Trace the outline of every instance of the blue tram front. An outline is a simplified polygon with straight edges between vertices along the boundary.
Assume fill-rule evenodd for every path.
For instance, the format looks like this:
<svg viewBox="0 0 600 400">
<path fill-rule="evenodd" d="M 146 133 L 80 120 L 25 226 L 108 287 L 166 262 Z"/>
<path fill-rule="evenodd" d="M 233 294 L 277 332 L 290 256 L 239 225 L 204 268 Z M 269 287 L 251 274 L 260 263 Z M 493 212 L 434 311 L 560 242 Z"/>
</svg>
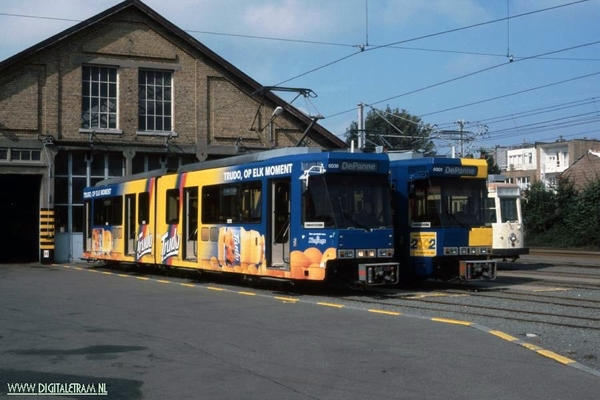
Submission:
<svg viewBox="0 0 600 400">
<path fill-rule="evenodd" d="M 370 285 L 396 283 L 398 279 L 398 263 L 393 261 L 393 228 L 388 176 L 388 161 L 384 154 L 329 153 L 325 163 L 308 161 L 301 166 L 302 174 L 297 183 L 301 197 L 300 201 L 292 204 L 292 215 L 296 214 L 301 218 L 300 223 L 292 226 L 291 261 L 295 255 L 301 258 L 299 252 L 309 253 L 315 251 L 314 247 L 323 249 L 323 256 L 327 261 L 327 278 Z"/>
<path fill-rule="evenodd" d="M 486 160 L 470 159 L 436 158 L 427 158 L 410 154 L 391 154 L 390 158 L 391 178 L 394 192 L 394 220 L 397 256 L 401 261 L 406 278 L 451 280 L 458 279 L 465 281 L 489 279 L 496 279 L 496 263 L 491 259 L 492 243 L 492 227 L 485 224 L 484 215 L 486 194 L 487 164 Z"/>
</svg>

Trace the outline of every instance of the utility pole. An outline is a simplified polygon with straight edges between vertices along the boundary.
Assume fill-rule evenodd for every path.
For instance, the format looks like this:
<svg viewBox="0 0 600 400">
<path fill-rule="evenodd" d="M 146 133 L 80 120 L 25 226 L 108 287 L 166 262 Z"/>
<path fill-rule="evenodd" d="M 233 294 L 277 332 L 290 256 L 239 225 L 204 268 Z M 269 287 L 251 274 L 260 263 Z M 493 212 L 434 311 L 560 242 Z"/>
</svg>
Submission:
<svg viewBox="0 0 600 400">
<path fill-rule="evenodd" d="M 364 105 L 361 101 L 361 103 L 358 103 L 358 138 L 358 148 L 362 150 L 363 148 L 366 144 L 365 129 L 364 124 Z"/>
<path fill-rule="evenodd" d="M 460 119 L 455 122 L 455 123 L 459 125 L 460 137 L 459 142 L 460 140 L 460 156 L 463 157 L 464 157 L 464 148 L 463 141 L 464 143 L 463 134 L 464 126 L 469 123 L 463 119 Z"/>
</svg>

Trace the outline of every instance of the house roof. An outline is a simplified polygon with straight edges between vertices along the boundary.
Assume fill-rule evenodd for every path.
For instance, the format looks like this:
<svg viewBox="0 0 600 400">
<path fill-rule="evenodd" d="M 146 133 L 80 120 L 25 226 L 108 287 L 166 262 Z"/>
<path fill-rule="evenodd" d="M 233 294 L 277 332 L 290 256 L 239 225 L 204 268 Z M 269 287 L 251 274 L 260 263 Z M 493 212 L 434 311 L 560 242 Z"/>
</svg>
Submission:
<svg viewBox="0 0 600 400">
<path fill-rule="evenodd" d="M 311 118 L 270 91 L 261 90 L 263 86 L 187 33 L 163 17 L 140 0 L 124 0 L 124 1 L 55 35 L 48 38 L 39 43 L 24 50 L 0 62 L 0 72 L 5 71 L 12 67 L 17 65 L 29 57 L 69 39 L 72 36 L 129 8 L 136 8 L 162 26 L 168 31 L 197 50 L 204 56 L 211 60 L 250 87 L 254 93 L 261 92 L 269 100 L 278 106 L 282 107 L 294 117 L 308 126 L 313 122 Z M 325 147 L 336 148 L 343 148 L 347 147 L 345 142 L 317 123 L 313 125 L 311 129 L 319 134 L 324 141 L 312 136 L 310 137 Z"/>
<path fill-rule="evenodd" d="M 566 177 L 573 180 L 573 182 L 577 188 L 581 188 L 590 182 L 600 177 L 600 152 L 589 150 L 579 158 L 570 166 L 566 170 L 561 173 L 561 177 Z"/>
</svg>

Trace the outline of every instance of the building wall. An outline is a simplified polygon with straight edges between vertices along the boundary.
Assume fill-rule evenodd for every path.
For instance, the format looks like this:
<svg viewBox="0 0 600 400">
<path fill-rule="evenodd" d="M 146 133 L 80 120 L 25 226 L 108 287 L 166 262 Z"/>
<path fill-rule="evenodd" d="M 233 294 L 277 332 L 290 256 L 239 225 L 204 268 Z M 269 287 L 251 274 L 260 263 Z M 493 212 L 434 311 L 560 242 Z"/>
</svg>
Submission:
<svg viewBox="0 0 600 400">
<path fill-rule="evenodd" d="M 506 153 L 505 157 L 506 161 L 504 169 L 501 169 L 502 173 L 506 178 L 508 182 L 518 184 L 522 190 L 526 189 L 535 181 L 536 176 L 537 153 L 534 145 L 522 145 L 513 147 L 506 148 Z"/>
<path fill-rule="evenodd" d="M 65 36 L 57 35 L 52 43 L 43 42 L 14 63 L 0 63 L 0 174 L 43 174 L 39 207 L 57 210 L 56 234 L 81 233 L 77 219 L 80 205 L 77 198 L 82 183 L 89 185 L 115 174 L 112 165 L 122 159 L 123 167 L 119 173 L 124 174 L 161 167 L 176 167 L 185 163 L 277 147 L 295 146 L 307 125 L 290 106 L 273 124 L 267 124 L 277 104 L 272 97 L 260 98 L 254 95 L 258 84 L 226 62 L 222 62 L 166 23 L 133 2 L 114 14 L 103 17 L 93 24 L 81 24 L 66 31 Z M 82 129 L 82 72 L 85 65 L 117 68 L 117 129 Z M 173 122 L 171 131 L 140 132 L 138 121 L 138 78 L 141 70 L 172 71 Z M 12 157 L 23 148 L 32 149 L 40 154 L 39 159 L 14 164 Z M 324 141 L 310 140 L 308 145 L 317 146 L 324 142 L 332 143 L 330 138 Z M 74 254 L 56 254 L 59 260 L 69 260 Z M 56 162 L 62 166 L 57 179 L 54 172 Z M 311 131 L 313 140 L 324 129 Z M 72 248 L 74 236 L 70 236 L 67 248 Z M 337 139 L 333 147 L 344 143 Z M 99 161 L 104 165 L 99 171 Z"/>
</svg>

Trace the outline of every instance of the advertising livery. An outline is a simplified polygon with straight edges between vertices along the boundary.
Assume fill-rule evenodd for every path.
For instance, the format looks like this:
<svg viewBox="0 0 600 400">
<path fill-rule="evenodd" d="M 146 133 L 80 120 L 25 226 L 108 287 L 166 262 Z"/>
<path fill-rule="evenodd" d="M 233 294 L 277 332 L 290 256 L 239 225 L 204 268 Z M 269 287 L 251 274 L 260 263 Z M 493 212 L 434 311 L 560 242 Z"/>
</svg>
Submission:
<svg viewBox="0 0 600 400">
<path fill-rule="evenodd" d="M 85 222 L 84 259 L 153 264 L 218 272 L 240 273 L 247 277 L 312 281 L 340 281 L 350 285 L 379 285 L 396 283 L 398 279 L 398 263 L 394 261 L 394 245 L 388 173 L 389 161 L 386 155 L 342 152 L 325 152 L 311 148 L 287 148 L 182 166 L 175 174 L 163 170 L 100 182 L 84 190 Z"/>
</svg>

